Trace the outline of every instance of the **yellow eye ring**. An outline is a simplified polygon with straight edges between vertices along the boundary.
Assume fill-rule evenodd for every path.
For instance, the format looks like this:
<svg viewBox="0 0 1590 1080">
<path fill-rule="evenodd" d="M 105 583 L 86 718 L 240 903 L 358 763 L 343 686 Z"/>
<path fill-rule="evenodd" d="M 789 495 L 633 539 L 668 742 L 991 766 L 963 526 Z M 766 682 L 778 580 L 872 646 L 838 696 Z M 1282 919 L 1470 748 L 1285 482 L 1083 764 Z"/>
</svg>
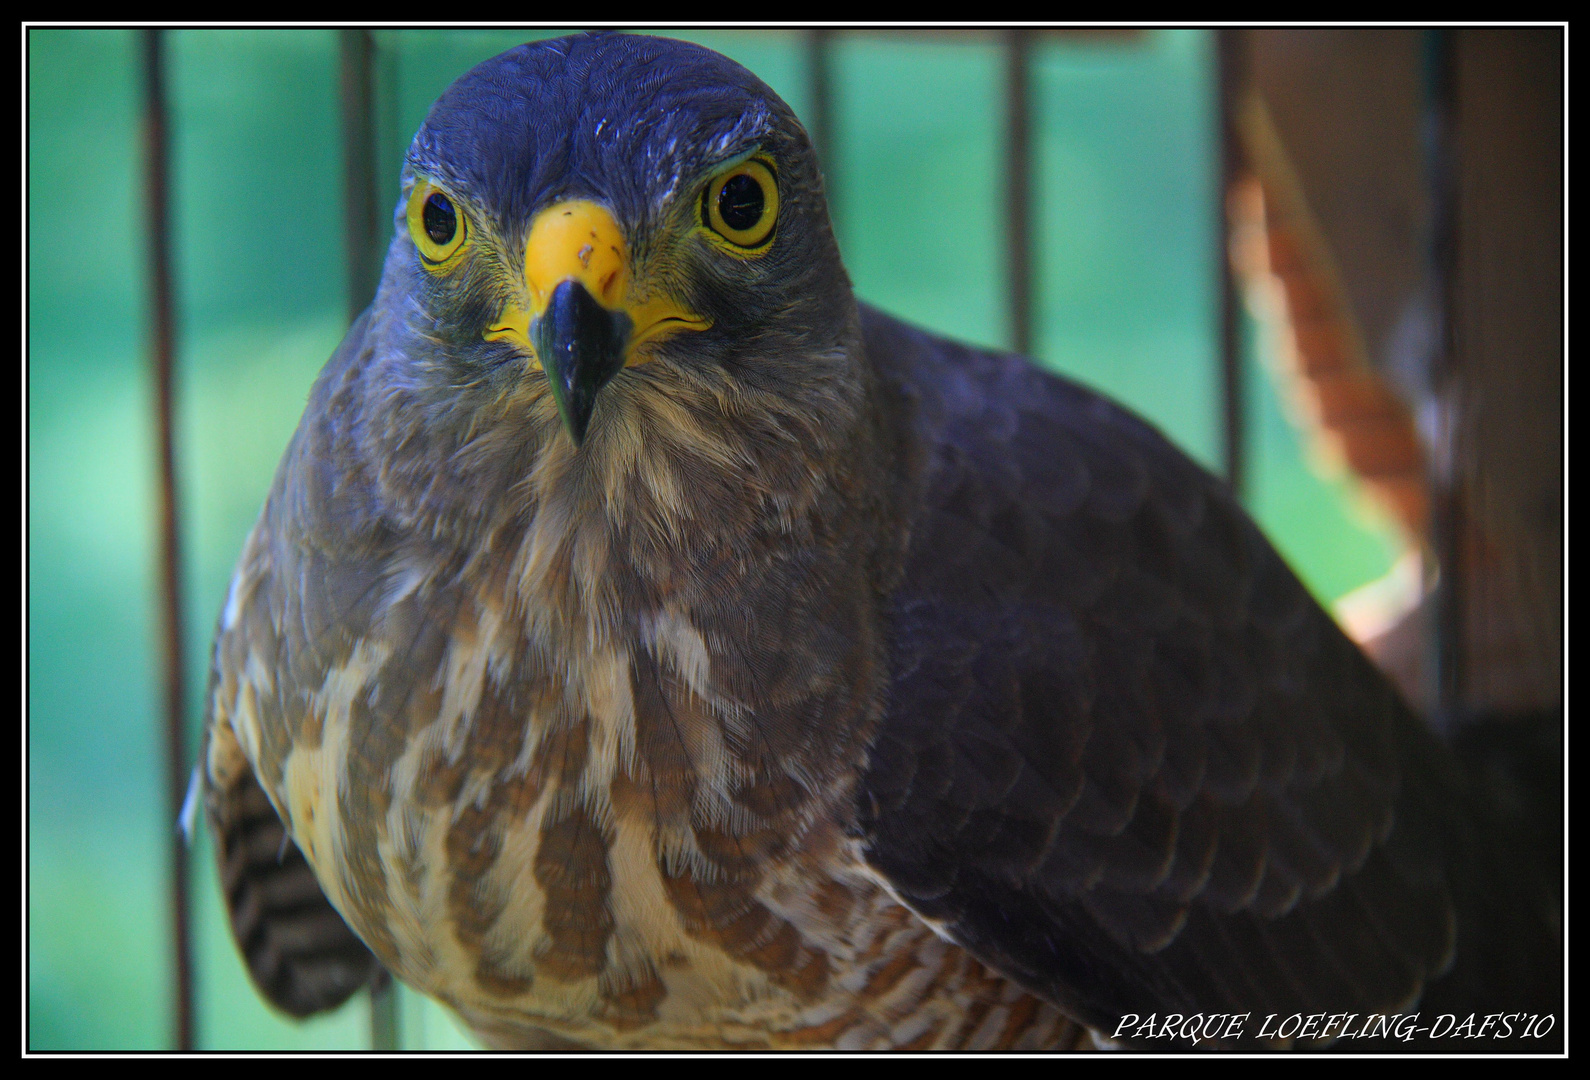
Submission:
<svg viewBox="0 0 1590 1080">
<path fill-rule="evenodd" d="M 407 208 L 407 218 L 411 236 L 428 271 L 439 271 L 445 268 L 445 264 L 463 248 L 468 234 L 467 220 L 454 199 L 438 187 L 426 181 L 415 183 Z"/>
<path fill-rule="evenodd" d="M 774 235 L 779 209 L 778 186 L 770 162 L 760 158 L 750 158 L 716 175 L 702 191 L 701 221 L 713 234 L 726 240 L 736 248 L 751 251 L 766 247 Z"/>
</svg>

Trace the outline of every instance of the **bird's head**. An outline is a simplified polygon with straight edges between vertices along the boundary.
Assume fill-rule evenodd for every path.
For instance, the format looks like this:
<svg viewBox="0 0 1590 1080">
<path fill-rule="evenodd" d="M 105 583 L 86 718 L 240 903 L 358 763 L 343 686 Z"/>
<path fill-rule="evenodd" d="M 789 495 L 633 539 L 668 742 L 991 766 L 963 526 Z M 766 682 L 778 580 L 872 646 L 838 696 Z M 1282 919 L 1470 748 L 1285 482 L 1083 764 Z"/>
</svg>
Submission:
<svg viewBox="0 0 1590 1080">
<path fill-rule="evenodd" d="M 715 52 L 676 40 L 606 33 L 522 45 L 472 69 L 436 101 L 407 154 L 397 225 L 377 306 L 403 312 L 392 328 L 412 379 L 449 404 L 448 414 L 478 426 L 478 411 L 541 428 L 541 440 L 566 439 L 569 454 L 601 454 L 604 446 L 645 438 L 631 429 L 682 403 L 727 418 L 765 408 L 796 417 L 829 415 L 856 397 L 855 304 L 832 235 L 812 145 L 789 107 L 750 72 Z"/>
</svg>

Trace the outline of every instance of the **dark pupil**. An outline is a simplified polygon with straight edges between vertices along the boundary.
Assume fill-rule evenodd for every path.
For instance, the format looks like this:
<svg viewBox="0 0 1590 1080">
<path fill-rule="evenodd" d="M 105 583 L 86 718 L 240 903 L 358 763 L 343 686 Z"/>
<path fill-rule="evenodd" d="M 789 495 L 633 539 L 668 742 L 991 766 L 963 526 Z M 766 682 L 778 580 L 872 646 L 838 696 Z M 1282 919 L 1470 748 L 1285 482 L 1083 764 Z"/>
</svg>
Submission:
<svg viewBox="0 0 1590 1080">
<path fill-rule="evenodd" d="M 424 227 L 429 238 L 438 245 L 444 245 L 453 238 L 457 227 L 456 213 L 449 199 L 444 195 L 437 193 L 429 196 L 424 205 L 423 214 Z"/>
<path fill-rule="evenodd" d="M 761 186 L 752 176 L 742 173 L 729 178 L 721 190 L 718 201 L 720 215 L 725 224 L 732 230 L 743 231 L 753 228 L 761 219 L 764 207 L 764 196 Z"/>
</svg>

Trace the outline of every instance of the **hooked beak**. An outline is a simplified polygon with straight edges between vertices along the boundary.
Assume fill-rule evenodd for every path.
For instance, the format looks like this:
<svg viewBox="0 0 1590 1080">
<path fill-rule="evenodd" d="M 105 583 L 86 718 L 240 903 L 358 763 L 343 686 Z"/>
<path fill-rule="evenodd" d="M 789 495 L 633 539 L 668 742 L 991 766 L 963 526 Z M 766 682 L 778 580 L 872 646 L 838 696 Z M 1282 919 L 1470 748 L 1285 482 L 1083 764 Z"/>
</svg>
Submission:
<svg viewBox="0 0 1590 1080">
<path fill-rule="evenodd" d="M 487 340 L 509 340 L 521 346 L 546 373 L 562 422 L 576 446 L 582 446 L 601 388 L 624 367 L 650 358 L 641 347 L 681 331 L 707 329 L 711 323 L 663 296 L 637 297 L 632 288 L 627 246 L 609 210 L 589 200 L 569 200 L 544 209 L 533 222 L 526 248 L 525 273 L 529 304 L 511 302 L 484 335 Z"/>
<path fill-rule="evenodd" d="M 556 286 L 547 309 L 530 323 L 530 336 L 535 352 L 547 374 L 561 419 L 577 447 L 582 445 L 599 390 L 624 366 L 632 322 L 627 313 L 605 309 L 577 279 L 565 279 Z"/>
</svg>

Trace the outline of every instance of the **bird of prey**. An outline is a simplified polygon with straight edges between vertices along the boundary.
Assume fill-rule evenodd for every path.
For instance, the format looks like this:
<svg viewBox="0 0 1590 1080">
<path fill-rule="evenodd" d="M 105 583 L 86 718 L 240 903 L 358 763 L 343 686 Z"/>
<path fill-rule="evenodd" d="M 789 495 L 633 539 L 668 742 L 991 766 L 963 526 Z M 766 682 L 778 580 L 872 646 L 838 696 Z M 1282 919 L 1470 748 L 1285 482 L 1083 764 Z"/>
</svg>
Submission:
<svg viewBox="0 0 1590 1080">
<path fill-rule="evenodd" d="M 1309 596 L 1223 486 L 1127 410 L 1017 358 L 953 345 L 857 303 L 839 257 L 810 140 L 786 104 L 738 64 L 681 41 L 604 33 L 525 45 L 479 65 L 445 91 L 412 141 L 380 292 L 321 373 L 242 556 L 218 625 L 200 770 L 236 940 L 264 997 L 296 1017 L 334 1006 L 384 969 L 451 1008 L 489 1044 L 502 1047 L 1066 1048 L 1087 1038 L 1169 1047 L 1124 1018 L 1248 1014 L 1248 1022 L 1201 1033 L 1210 1047 L 1330 1041 L 1335 1030 L 1260 1031 L 1265 1016 L 1395 1013 L 1435 1002 L 1518 1014 L 1557 949 L 1555 882 L 1508 833 L 1515 820 L 1422 723 Z"/>
</svg>

